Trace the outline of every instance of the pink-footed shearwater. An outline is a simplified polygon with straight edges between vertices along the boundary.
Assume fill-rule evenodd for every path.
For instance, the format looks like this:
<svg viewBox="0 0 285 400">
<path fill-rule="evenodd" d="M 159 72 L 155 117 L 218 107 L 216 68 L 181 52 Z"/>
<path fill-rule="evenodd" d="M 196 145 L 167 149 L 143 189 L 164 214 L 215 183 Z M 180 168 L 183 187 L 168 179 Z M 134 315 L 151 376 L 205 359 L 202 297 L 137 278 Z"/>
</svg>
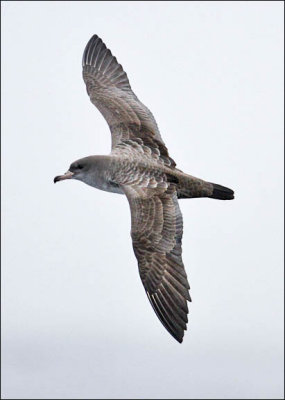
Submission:
<svg viewBox="0 0 285 400">
<path fill-rule="evenodd" d="M 234 199 L 234 192 L 229 188 L 202 180 L 187 174 L 176 168 L 176 163 L 169 155 L 168 150 L 160 135 L 158 127 L 152 113 L 144 106 L 133 92 L 126 73 L 111 52 L 96 34 L 88 42 L 83 55 L 83 76 L 90 99 L 102 114 L 110 127 L 112 138 L 112 147 L 110 155 L 94 155 L 80 159 L 72 163 L 65 174 L 54 178 L 54 182 L 70 179 L 76 179 L 101 190 L 127 195 L 131 212 L 131 234 L 134 252 L 138 262 L 140 276 L 149 300 L 160 321 L 172 336 L 181 343 L 186 329 L 188 310 L 187 300 L 191 301 L 189 293 L 190 288 L 181 255 L 182 251 L 181 245 L 183 230 L 182 216 L 177 199 L 204 197 L 225 200 Z"/>
</svg>

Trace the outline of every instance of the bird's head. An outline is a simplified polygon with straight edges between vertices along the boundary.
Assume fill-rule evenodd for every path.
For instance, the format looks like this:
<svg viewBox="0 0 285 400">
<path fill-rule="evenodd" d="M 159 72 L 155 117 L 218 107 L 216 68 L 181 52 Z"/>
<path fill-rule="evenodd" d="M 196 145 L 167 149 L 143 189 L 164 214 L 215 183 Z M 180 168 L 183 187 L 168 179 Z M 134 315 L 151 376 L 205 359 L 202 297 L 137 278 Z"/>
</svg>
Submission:
<svg viewBox="0 0 285 400">
<path fill-rule="evenodd" d="M 94 159 L 94 156 L 90 156 L 78 160 L 73 162 L 70 166 L 68 170 L 65 174 L 57 176 L 54 179 L 54 183 L 64 180 L 68 179 L 72 179 L 83 180 L 84 182 L 84 178 L 88 172 L 90 172 L 96 167 L 96 163 Z"/>
</svg>

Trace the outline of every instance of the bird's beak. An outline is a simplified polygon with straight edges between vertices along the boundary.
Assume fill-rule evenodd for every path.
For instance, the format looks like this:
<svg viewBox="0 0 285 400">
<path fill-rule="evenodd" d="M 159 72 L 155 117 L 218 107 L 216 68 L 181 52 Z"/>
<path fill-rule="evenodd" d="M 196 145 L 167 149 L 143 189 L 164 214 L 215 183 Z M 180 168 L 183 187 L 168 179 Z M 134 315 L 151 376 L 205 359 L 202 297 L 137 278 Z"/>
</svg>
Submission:
<svg viewBox="0 0 285 400">
<path fill-rule="evenodd" d="M 69 171 L 67 171 L 64 175 L 56 176 L 54 179 L 54 183 L 67 179 L 71 179 L 74 174 L 73 172 Z"/>
</svg>

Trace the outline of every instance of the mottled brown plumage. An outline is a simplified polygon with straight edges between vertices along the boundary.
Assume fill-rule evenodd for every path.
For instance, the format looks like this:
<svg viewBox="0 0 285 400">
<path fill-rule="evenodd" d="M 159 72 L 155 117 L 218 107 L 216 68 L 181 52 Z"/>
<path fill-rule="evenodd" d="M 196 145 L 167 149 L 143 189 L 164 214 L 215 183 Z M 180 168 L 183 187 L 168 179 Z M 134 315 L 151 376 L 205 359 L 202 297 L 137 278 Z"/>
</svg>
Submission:
<svg viewBox="0 0 285 400">
<path fill-rule="evenodd" d="M 176 164 L 170 156 L 159 132 L 155 119 L 149 110 L 138 99 L 132 90 L 127 76 L 122 67 L 97 35 L 94 35 L 87 44 L 83 56 L 83 76 L 91 102 L 99 109 L 110 127 L 112 138 L 112 150 L 109 156 L 89 156 L 72 163 L 67 174 L 55 178 L 54 182 L 70 178 L 80 180 L 91 186 L 107 191 L 126 195 L 131 209 L 131 233 L 134 251 L 138 262 L 140 276 L 151 304 L 161 322 L 175 339 L 182 342 L 188 319 L 188 310 L 187 301 L 191 301 L 189 293 L 190 288 L 181 255 L 182 249 L 183 220 L 178 202 L 179 198 L 209 197 L 226 200 L 233 199 L 233 191 L 225 187 L 207 182 L 184 173 L 176 168 Z"/>
</svg>

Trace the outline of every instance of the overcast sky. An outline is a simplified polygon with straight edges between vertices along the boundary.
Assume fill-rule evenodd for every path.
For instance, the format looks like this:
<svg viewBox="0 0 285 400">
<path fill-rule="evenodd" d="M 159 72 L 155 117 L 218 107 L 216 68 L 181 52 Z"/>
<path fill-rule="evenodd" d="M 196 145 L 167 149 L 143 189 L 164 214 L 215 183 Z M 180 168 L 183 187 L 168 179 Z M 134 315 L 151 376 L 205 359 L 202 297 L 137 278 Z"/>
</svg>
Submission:
<svg viewBox="0 0 285 400">
<path fill-rule="evenodd" d="M 2 6 L 2 284 L 3 291 L 2 340 L 2 397 L 22 399 L 164 398 L 283 398 L 283 105 L 283 2 L 4 2 Z M 131 243 L 129 206 L 125 197 L 96 190 L 78 181 L 66 181 L 54 186 L 53 177 L 66 171 L 73 160 L 92 154 L 109 154 L 111 139 L 107 124 L 97 109 L 90 103 L 81 74 L 81 57 L 87 41 L 95 33 L 100 36 L 127 72 L 134 92 L 153 112 L 170 154 L 179 168 L 190 174 L 235 189 L 236 200 L 226 202 L 209 199 L 182 200 L 180 204 L 184 219 L 183 256 L 191 288 L 189 323 L 183 344 L 177 343 L 162 326 L 153 312 L 141 284 Z"/>
</svg>

